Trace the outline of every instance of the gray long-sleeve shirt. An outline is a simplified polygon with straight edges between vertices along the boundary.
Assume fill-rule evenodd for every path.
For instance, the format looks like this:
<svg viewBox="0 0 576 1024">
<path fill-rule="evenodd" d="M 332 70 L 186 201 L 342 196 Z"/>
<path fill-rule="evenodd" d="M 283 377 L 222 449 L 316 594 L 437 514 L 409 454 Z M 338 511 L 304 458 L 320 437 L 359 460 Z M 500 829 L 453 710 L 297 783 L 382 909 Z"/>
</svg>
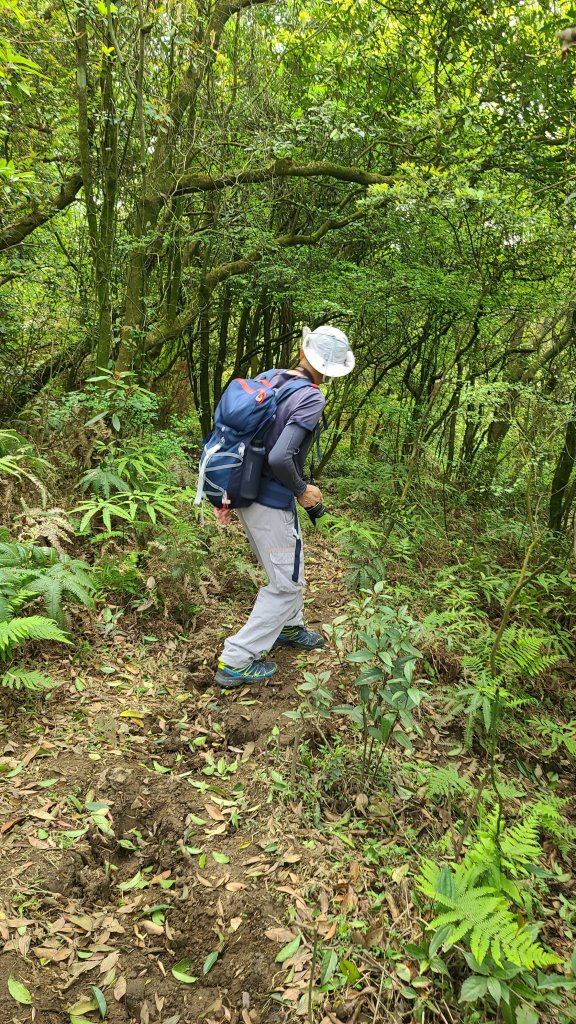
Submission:
<svg viewBox="0 0 576 1024">
<path fill-rule="evenodd" d="M 307 485 L 303 477 L 304 463 L 313 439 L 313 435 L 311 431 L 295 423 L 289 423 L 284 428 L 268 455 L 268 463 L 271 471 L 279 482 L 289 489 L 297 497 L 304 493 Z"/>
</svg>

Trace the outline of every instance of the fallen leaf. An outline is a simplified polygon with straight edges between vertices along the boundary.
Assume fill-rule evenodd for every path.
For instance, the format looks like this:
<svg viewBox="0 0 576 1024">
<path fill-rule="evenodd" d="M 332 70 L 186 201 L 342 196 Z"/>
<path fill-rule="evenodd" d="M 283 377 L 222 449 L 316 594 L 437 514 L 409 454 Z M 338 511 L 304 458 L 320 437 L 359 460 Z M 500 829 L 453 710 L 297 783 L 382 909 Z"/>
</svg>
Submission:
<svg viewBox="0 0 576 1024">
<path fill-rule="evenodd" d="M 198 979 L 198 978 L 189 974 L 190 963 L 188 959 L 183 959 L 171 968 L 171 972 L 174 978 L 181 983 L 190 984 L 195 983 Z"/>
<path fill-rule="evenodd" d="M 8 990 L 14 1000 L 23 1005 L 32 1005 L 32 997 L 30 992 L 27 987 L 20 982 L 12 975 L 9 976 L 7 984 Z"/>
<path fill-rule="evenodd" d="M 205 809 L 207 813 L 213 820 L 219 821 L 226 821 L 225 817 L 220 809 L 213 804 L 206 804 Z"/>
<path fill-rule="evenodd" d="M 264 934 L 267 938 L 274 942 L 285 943 L 290 942 L 294 937 L 293 932 L 285 928 L 272 928 L 265 931 Z"/>
<path fill-rule="evenodd" d="M 208 956 L 205 961 L 203 967 L 203 974 L 207 975 L 213 967 L 217 961 L 219 956 L 219 951 L 212 951 Z"/>
<path fill-rule="evenodd" d="M 38 958 L 58 962 L 65 960 L 70 956 L 70 947 L 57 949 L 44 946 L 39 947 L 35 947 L 32 951 Z"/>
<path fill-rule="evenodd" d="M 104 958 L 100 964 L 100 973 L 106 973 L 114 967 L 115 967 L 118 962 L 120 955 L 118 951 L 114 951 Z"/>
<path fill-rule="evenodd" d="M 98 1004 L 95 998 L 93 997 L 82 996 L 73 1004 L 69 1007 L 67 1011 L 71 1016 L 80 1017 L 95 1010 L 98 1010 Z"/>
<path fill-rule="evenodd" d="M 293 937 L 291 941 L 280 950 L 275 959 L 276 962 L 283 963 L 292 957 L 297 952 L 301 942 L 301 936 L 299 935 Z"/>
<path fill-rule="evenodd" d="M 117 980 L 113 991 L 114 997 L 118 1002 L 122 999 L 126 993 L 127 989 L 127 985 L 126 978 L 121 975 Z"/>
</svg>

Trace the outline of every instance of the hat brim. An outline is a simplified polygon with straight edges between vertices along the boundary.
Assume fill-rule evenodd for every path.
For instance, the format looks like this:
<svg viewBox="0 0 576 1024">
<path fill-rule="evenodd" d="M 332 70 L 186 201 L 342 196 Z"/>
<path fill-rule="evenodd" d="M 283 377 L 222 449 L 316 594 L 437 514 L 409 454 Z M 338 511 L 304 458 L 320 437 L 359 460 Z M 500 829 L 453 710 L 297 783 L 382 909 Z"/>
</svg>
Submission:
<svg viewBox="0 0 576 1024">
<path fill-rule="evenodd" d="M 346 359 L 344 363 L 331 363 L 322 359 L 313 349 L 306 338 L 303 343 L 303 349 L 307 360 L 316 371 L 326 376 L 334 378 L 346 376 L 354 369 L 355 363 L 355 358 L 353 353 L 350 349 L 346 355 Z"/>
</svg>

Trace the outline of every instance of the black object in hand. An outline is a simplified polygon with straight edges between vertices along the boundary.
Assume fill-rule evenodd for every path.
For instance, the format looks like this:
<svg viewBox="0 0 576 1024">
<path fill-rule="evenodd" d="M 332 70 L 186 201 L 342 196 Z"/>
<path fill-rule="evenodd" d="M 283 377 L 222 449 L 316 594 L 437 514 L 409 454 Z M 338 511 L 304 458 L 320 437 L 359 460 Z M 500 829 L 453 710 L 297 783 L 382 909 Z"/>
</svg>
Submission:
<svg viewBox="0 0 576 1024">
<path fill-rule="evenodd" d="M 317 502 L 314 506 L 306 508 L 306 512 L 314 525 L 315 525 L 317 520 L 321 518 L 326 513 L 326 509 L 322 502 Z"/>
</svg>

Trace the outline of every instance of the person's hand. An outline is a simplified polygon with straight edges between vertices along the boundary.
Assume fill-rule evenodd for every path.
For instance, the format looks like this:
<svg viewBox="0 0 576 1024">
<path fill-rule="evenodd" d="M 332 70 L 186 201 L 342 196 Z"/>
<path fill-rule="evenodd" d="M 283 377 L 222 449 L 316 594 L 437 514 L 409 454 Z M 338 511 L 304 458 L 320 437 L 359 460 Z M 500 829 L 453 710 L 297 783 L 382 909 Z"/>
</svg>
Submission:
<svg viewBox="0 0 576 1024">
<path fill-rule="evenodd" d="M 215 508 L 215 514 L 217 521 L 220 525 L 230 525 L 233 520 L 233 512 L 230 508 L 226 507 L 219 508 Z"/>
<path fill-rule="evenodd" d="M 297 498 L 298 503 L 305 509 L 310 508 L 322 502 L 323 498 L 321 490 L 316 485 L 308 484 L 305 491 Z"/>
</svg>

